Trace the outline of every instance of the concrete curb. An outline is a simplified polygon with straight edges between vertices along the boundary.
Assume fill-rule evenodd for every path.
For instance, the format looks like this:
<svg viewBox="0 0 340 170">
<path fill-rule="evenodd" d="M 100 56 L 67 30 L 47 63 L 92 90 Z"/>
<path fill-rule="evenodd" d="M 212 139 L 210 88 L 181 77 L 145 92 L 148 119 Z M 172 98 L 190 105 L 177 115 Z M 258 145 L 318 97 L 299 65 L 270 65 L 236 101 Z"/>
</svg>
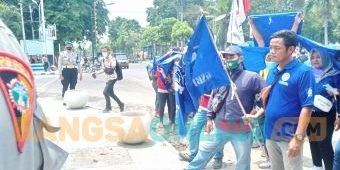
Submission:
<svg viewBox="0 0 340 170">
<path fill-rule="evenodd" d="M 58 73 L 56 72 L 33 72 L 33 75 L 55 75 Z"/>
</svg>

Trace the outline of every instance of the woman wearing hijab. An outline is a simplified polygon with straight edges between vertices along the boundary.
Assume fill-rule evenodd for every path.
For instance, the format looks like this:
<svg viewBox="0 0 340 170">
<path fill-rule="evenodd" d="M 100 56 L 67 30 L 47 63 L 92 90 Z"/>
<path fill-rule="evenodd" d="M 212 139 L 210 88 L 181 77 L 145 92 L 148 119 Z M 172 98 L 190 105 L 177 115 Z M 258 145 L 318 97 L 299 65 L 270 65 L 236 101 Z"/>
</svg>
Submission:
<svg viewBox="0 0 340 170">
<path fill-rule="evenodd" d="M 312 113 L 312 119 L 307 131 L 314 133 L 316 128 L 319 123 L 320 127 L 320 134 L 309 134 L 309 140 L 313 163 L 313 170 L 322 170 L 322 160 L 326 170 L 332 170 L 333 168 L 334 151 L 332 147 L 332 139 L 334 128 L 334 123 L 336 119 L 336 107 L 337 103 L 332 105 L 329 110 L 318 106 L 318 101 L 316 96 L 315 98 L 314 105 Z M 336 94 L 340 88 L 340 71 L 333 68 L 333 63 L 329 55 L 328 55 L 322 51 L 319 51 L 313 48 L 310 53 L 310 59 L 313 70 L 315 77 L 316 82 L 315 91 L 315 95 L 317 96 L 320 95 L 330 102 L 335 101 Z M 329 85 L 335 89 L 333 90 L 324 87 Z M 326 128 L 326 132 L 321 130 Z"/>
</svg>

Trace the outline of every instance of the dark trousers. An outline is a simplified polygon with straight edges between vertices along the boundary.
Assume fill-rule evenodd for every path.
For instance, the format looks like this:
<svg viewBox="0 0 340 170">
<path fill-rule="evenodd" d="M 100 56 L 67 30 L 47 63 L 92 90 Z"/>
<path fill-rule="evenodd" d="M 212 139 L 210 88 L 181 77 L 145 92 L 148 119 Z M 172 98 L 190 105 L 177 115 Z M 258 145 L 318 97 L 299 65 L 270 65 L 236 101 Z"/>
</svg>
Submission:
<svg viewBox="0 0 340 170">
<path fill-rule="evenodd" d="M 68 88 L 69 86 L 70 88 L 70 90 L 75 89 L 75 87 L 77 83 L 78 76 L 78 72 L 77 68 L 64 68 L 62 71 L 62 75 L 64 79 L 61 82 L 63 86 L 62 91 L 62 96 L 63 98 L 66 91 Z"/>
<path fill-rule="evenodd" d="M 106 102 L 106 109 L 112 109 L 111 104 L 111 102 L 110 97 L 111 97 L 116 101 L 119 106 L 121 106 L 123 104 L 117 96 L 115 95 L 114 90 L 114 84 L 115 84 L 117 80 L 116 79 L 114 80 L 108 80 L 110 81 L 106 82 L 106 85 L 103 91 L 103 94 L 105 98 Z"/>
<path fill-rule="evenodd" d="M 49 65 L 49 63 L 48 62 L 44 62 L 44 66 L 43 64 L 45 72 L 47 72 Z"/>
<path fill-rule="evenodd" d="M 164 114 L 165 104 L 167 104 L 168 111 L 170 122 L 174 124 L 175 122 L 176 105 L 175 100 L 175 95 L 172 93 L 161 93 L 159 92 L 157 93 L 158 97 L 158 102 L 159 110 L 160 122 L 163 123 Z"/>
<path fill-rule="evenodd" d="M 158 91 L 157 93 L 158 88 L 157 83 L 157 79 L 153 79 L 152 82 L 152 86 L 155 92 L 155 111 L 158 112 L 159 112 L 159 108 L 158 93 L 157 95 Z"/>
<path fill-rule="evenodd" d="M 329 113 L 323 112 L 312 112 L 312 118 L 311 122 L 314 126 L 316 122 L 320 122 L 317 120 L 326 119 L 326 124 L 322 123 L 320 123 L 321 129 L 326 129 L 326 131 L 321 131 L 321 137 L 326 136 L 320 140 L 321 139 L 314 139 L 310 137 L 309 136 L 310 146 L 312 157 L 314 167 L 315 166 L 321 167 L 323 162 L 325 166 L 325 170 L 332 170 L 333 168 L 334 151 L 332 145 L 332 139 L 334 128 L 334 124 L 336 117 L 336 115 L 335 110 L 331 110 Z M 308 132 L 311 132 L 311 126 L 308 127 Z"/>
</svg>

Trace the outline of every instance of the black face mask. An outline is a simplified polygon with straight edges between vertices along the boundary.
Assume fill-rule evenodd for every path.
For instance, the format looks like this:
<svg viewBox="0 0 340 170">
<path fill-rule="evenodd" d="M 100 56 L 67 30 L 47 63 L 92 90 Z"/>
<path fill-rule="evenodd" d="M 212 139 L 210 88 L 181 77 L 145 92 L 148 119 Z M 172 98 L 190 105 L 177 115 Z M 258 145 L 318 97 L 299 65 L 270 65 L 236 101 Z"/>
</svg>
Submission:
<svg viewBox="0 0 340 170">
<path fill-rule="evenodd" d="M 67 47 L 66 49 L 68 50 L 72 50 L 72 47 Z"/>
</svg>

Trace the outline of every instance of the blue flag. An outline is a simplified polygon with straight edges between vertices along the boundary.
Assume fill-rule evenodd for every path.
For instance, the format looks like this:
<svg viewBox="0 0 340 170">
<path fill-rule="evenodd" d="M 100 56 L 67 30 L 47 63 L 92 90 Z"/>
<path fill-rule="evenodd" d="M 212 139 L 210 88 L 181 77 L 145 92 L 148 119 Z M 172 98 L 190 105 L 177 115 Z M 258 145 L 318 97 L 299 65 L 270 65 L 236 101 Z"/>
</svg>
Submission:
<svg viewBox="0 0 340 170">
<path fill-rule="evenodd" d="M 340 49 L 333 48 L 331 47 L 327 47 L 321 44 L 307 38 L 300 35 L 298 35 L 298 38 L 301 46 L 303 46 L 307 51 L 311 51 L 311 49 L 317 49 L 318 51 L 322 51 L 326 53 L 328 53 L 329 56 L 331 56 L 333 63 L 333 67 L 338 70 L 340 71 Z"/>
<path fill-rule="evenodd" d="M 241 47 L 243 53 L 244 59 L 244 66 L 246 70 L 253 71 L 258 73 L 265 68 L 266 68 L 265 61 L 265 57 L 268 52 L 269 52 L 269 48 L 267 47 Z"/>
<path fill-rule="evenodd" d="M 162 58 L 162 56 L 154 56 L 153 59 L 152 65 L 152 69 L 155 74 L 157 67 L 157 66 Z"/>
<path fill-rule="evenodd" d="M 254 24 L 262 36 L 266 47 L 270 46 L 269 45 L 270 40 L 270 36 L 274 33 L 280 30 L 285 30 L 283 29 L 291 30 L 292 27 L 295 19 L 295 16 L 299 13 L 297 12 L 292 12 L 288 13 L 277 13 L 273 14 L 255 15 L 250 15 L 249 17 L 253 19 Z M 297 34 L 301 34 L 302 23 L 301 21 L 298 28 L 297 33 Z M 257 46 L 257 42 L 255 40 L 255 46 Z"/>
<path fill-rule="evenodd" d="M 180 59 L 181 58 L 183 54 L 179 52 L 173 51 L 172 51 L 168 53 L 160 60 L 160 67 L 162 67 L 165 73 L 168 74 L 170 70 L 173 66 L 176 59 Z"/>
<path fill-rule="evenodd" d="M 194 112 L 196 112 L 195 106 L 194 102 L 198 102 L 199 101 L 194 101 L 192 100 L 186 87 L 185 86 L 185 65 L 183 59 L 183 55 L 177 63 L 175 69 L 174 81 L 175 85 L 174 84 L 175 94 L 176 106 L 176 110 L 178 129 L 179 134 L 181 137 L 185 137 L 187 133 L 186 122 L 187 122 L 189 113 Z"/>
<path fill-rule="evenodd" d="M 186 87 L 191 97 L 192 101 L 198 101 L 201 96 L 202 95 L 216 88 L 227 85 L 230 83 L 221 61 L 216 47 L 213 40 L 212 35 L 208 27 L 206 19 L 204 15 L 202 15 L 188 44 L 187 50 L 184 56 L 185 68 L 185 75 Z M 196 110 L 198 108 L 198 102 L 194 102 Z"/>
</svg>

